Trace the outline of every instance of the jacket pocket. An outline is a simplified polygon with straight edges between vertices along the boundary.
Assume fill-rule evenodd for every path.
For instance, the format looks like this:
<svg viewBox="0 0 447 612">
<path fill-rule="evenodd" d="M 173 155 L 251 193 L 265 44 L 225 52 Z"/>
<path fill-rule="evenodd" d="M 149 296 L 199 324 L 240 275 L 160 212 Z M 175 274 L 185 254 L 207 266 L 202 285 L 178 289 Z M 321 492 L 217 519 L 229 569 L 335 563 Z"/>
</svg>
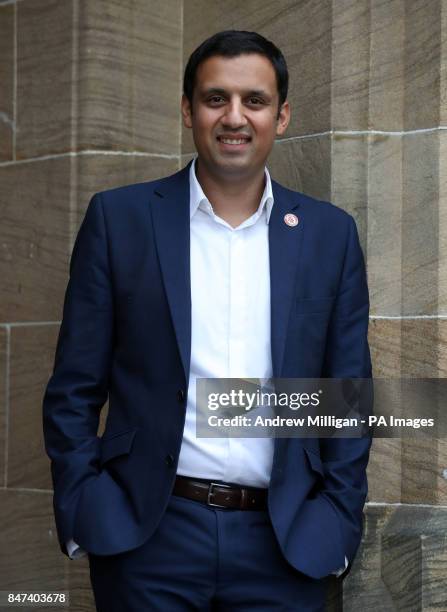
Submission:
<svg viewBox="0 0 447 612">
<path fill-rule="evenodd" d="M 323 298 L 298 299 L 296 302 L 296 315 L 307 315 L 318 314 L 327 312 L 331 310 L 334 302 L 334 297 L 327 297 Z"/>
<path fill-rule="evenodd" d="M 119 456 L 130 454 L 137 429 L 133 428 L 125 431 L 110 435 L 103 436 L 101 439 L 100 458 L 100 464 L 102 465 L 109 460 Z"/>
</svg>

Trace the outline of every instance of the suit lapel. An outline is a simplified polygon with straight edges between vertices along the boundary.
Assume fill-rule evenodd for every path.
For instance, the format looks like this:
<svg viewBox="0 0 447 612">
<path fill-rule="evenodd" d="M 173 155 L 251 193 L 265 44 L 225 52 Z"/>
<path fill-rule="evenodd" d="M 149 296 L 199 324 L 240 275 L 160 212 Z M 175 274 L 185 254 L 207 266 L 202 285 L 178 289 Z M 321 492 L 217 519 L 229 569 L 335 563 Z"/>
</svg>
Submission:
<svg viewBox="0 0 447 612">
<path fill-rule="evenodd" d="M 303 232 L 303 221 L 297 213 L 298 201 L 291 198 L 291 193 L 275 181 L 271 181 L 274 198 L 274 203 L 269 224 L 270 283 L 271 293 L 271 342 L 273 377 L 281 377 L 284 351 L 291 306 L 296 289 L 297 267 L 300 260 Z M 292 227 L 286 224 L 284 218 L 287 213 L 294 213 L 299 219 L 298 225 Z"/>
<path fill-rule="evenodd" d="M 187 382 L 189 377 L 191 349 L 191 292 L 190 269 L 190 215 L 189 192 L 189 172 L 190 162 L 186 167 L 167 180 L 161 182 L 154 191 L 152 211 L 152 215 L 156 245 L 165 289 L 185 375 Z"/>
<path fill-rule="evenodd" d="M 160 182 L 153 195 L 152 216 L 156 243 L 163 279 L 186 379 L 189 378 L 191 347 L 191 291 L 190 268 L 190 226 L 189 173 L 190 163 L 168 180 Z M 296 214 L 299 204 L 297 200 L 291 198 L 290 192 L 272 180 L 274 200 L 269 226 L 270 279 L 271 299 L 271 343 L 273 376 L 280 378 L 291 305 L 296 288 L 297 268 L 300 259 L 303 231 L 303 220 L 299 216 L 299 224 L 292 228 L 285 223 L 284 217 L 288 212 Z"/>
</svg>

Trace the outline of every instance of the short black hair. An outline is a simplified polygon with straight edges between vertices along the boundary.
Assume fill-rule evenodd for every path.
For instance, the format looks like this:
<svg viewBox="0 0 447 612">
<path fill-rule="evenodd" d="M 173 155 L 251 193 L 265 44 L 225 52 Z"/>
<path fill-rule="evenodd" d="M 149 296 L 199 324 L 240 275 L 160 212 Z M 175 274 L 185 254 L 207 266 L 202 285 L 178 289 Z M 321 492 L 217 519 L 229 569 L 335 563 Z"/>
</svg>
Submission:
<svg viewBox="0 0 447 612">
<path fill-rule="evenodd" d="M 289 77 L 286 61 L 281 51 L 272 42 L 256 32 L 237 30 L 225 30 L 215 34 L 200 44 L 190 56 L 185 68 L 183 83 L 183 92 L 189 101 L 192 109 L 193 94 L 197 70 L 200 64 L 212 56 L 235 57 L 244 54 L 250 54 L 254 53 L 264 55 L 271 63 L 275 71 L 279 98 L 278 114 L 281 107 L 287 98 Z"/>
</svg>

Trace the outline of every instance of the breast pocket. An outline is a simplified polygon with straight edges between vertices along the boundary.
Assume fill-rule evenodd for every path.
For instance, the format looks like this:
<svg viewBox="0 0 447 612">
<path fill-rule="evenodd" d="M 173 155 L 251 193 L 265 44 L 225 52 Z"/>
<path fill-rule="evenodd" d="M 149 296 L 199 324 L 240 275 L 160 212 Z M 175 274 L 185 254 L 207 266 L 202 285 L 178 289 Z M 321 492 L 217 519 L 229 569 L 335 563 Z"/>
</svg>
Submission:
<svg viewBox="0 0 447 612">
<path fill-rule="evenodd" d="M 296 314 L 299 316 L 308 315 L 312 315 L 328 313 L 331 311 L 334 301 L 335 297 L 326 297 L 322 298 L 302 298 L 297 300 L 296 305 Z"/>
</svg>

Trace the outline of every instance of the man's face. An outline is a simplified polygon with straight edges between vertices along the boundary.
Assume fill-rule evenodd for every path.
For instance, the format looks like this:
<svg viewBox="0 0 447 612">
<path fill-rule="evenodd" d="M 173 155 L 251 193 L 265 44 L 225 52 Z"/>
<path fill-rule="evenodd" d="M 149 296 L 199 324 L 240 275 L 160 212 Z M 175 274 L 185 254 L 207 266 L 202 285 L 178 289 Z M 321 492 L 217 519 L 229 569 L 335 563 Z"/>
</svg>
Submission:
<svg viewBox="0 0 447 612">
<path fill-rule="evenodd" d="M 192 109 L 187 98 L 182 96 L 182 112 L 184 125 L 193 130 L 193 136 L 199 157 L 199 164 L 201 168 L 216 177 L 228 179 L 253 175 L 263 170 L 267 158 L 271 150 L 276 136 L 285 133 L 290 117 L 289 106 L 287 102 L 283 104 L 278 117 L 278 107 L 279 99 L 275 71 L 269 60 L 262 55 L 252 53 L 230 58 L 215 56 L 209 58 L 199 65 L 196 76 L 193 98 Z"/>
</svg>

